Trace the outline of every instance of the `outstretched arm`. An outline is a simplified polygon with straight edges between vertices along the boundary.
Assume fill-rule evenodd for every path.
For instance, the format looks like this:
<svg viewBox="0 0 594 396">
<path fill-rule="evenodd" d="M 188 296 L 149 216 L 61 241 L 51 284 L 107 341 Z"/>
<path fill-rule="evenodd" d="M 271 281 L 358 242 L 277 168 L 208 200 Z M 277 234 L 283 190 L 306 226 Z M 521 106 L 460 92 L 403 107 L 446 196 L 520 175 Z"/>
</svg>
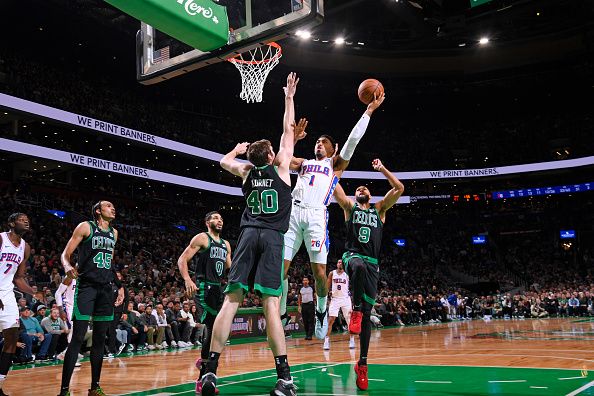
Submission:
<svg viewBox="0 0 594 396">
<path fill-rule="evenodd" d="M 234 149 L 228 153 L 221 159 L 220 164 L 222 168 L 231 173 L 242 178 L 244 181 L 253 165 L 246 163 L 242 163 L 236 160 L 237 156 L 245 154 L 250 143 L 244 142 L 242 143 L 238 143 Z"/>
<path fill-rule="evenodd" d="M 301 118 L 297 124 L 293 120 L 292 127 L 294 131 L 294 144 L 303 139 L 307 136 L 306 130 L 308 123 L 307 119 Z M 300 158 L 292 157 L 289 170 L 294 171 L 299 171 L 304 160 L 304 158 Z M 275 160 L 274 165 L 279 166 L 279 161 L 278 156 Z"/>
<path fill-rule="evenodd" d="M 357 145 L 364 135 L 370 120 L 370 118 L 374 111 L 382 104 L 385 99 L 385 93 L 378 97 L 374 93 L 374 99 L 368 106 L 365 112 L 352 130 L 346 142 L 342 148 L 339 155 L 334 158 L 334 171 L 342 171 L 346 169 Z"/>
<path fill-rule="evenodd" d="M 382 222 L 384 222 L 385 218 L 385 214 L 397 201 L 404 191 L 404 186 L 382 163 L 380 159 L 375 159 L 372 163 L 373 168 L 377 171 L 381 172 L 386 178 L 389 182 L 392 188 L 388 191 L 382 200 L 378 201 L 375 205 L 376 209 L 380 215 Z"/>
<path fill-rule="evenodd" d="M 334 197 L 336 201 L 344 211 L 345 219 L 350 218 L 352 210 L 354 206 L 354 202 L 349 198 L 348 198 L 340 184 L 337 184 L 334 191 Z"/>
<path fill-rule="evenodd" d="M 277 156 L 279 167 L 279 175 L 290 185 L 289 168 L 293 156 L 295 139 L 293 126 L 295 113 L 294 106 L 294 97 L 299 80 L 295 73 L 290 73 L 287 78 L 287 85 L 283 88 L 285 93 L 285 110 L 283 120 L 283 133 L 281 137 L 280 146 Z"/>
</svg>

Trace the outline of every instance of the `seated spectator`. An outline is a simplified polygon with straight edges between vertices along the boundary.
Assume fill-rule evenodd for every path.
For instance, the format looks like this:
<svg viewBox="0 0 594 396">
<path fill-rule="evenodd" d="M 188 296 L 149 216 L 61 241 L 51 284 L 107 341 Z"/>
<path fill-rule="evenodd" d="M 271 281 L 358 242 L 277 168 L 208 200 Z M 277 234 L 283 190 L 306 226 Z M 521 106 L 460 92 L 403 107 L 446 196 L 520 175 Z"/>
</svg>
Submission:
<svg viewBox="0 0 594 396">
<path fill-rule="evenodd" d="M 59 316 L 59 310 L 55 308 L 51 310 L 50 316 L 42 319 L 41 326 L 45 332 L 51 334 L 51 345 L 48 352 L 48 356 L 53 356 L 56 352 L 60 352 L 67 348 L 68 342 L 67 337 L 69 332 L 70 332 L 66 324 Z"/>
<path fill-rule="evenodd" d="M 531 316 L 535 318 L 541 318 L 548 317 L 548 314 L 549 315 L 540 299 L 537 298 L 531 305 Z"/>
<path fill-rule="evenodd" d="M 167 317 L 165 313 L 163 304 L 157 304 L 156 309 L 152 313 L 156 319 L 158 328 L 157 333 L 156 347 L 159 349 L 167 348 L 168 345 L 165 339 L 174 340 L 171 328 L 167 321 Z"/>
<path fill-rule="evenodd" d="M 51 345 L 52 335 L 50 334 L 45 334 L 39 322 L 33 317 L 31 317 L 31 310 L 27 307 L 20 309 L 20 319 L 24 326 L 25 331 L 22 335 L 23 341 L 31 351 L 26 356 L 32 356 L 32 348 L 37 345 L 39 345 L 39 351 L 35 360 L 38 361 L 45 361 L 53 359 L 53 356 L 48 356 L 49 349 Z"/>
<path fill-rule="evenodd" d="M 157 333 L 158 329 L 157 320 L 152 314 L 152 306 L 149 305 L 144 308 L 144 312 L 140 315 L 140 322 L 145 326 L 145 330 L 147 335 L 147 349 L 152 350 L 156 349 L 156 344 Z"/>
<path fill-rule="evenodd" d="M 371 320 L 373 326 L 374 326 L 377 328 L 383 327 L 382 323 L 381 322 L 381 315 L 378 314 L 375 308 L 375 306 L 373 306 L 371 312 L 370 320 Z"/>
</svg>

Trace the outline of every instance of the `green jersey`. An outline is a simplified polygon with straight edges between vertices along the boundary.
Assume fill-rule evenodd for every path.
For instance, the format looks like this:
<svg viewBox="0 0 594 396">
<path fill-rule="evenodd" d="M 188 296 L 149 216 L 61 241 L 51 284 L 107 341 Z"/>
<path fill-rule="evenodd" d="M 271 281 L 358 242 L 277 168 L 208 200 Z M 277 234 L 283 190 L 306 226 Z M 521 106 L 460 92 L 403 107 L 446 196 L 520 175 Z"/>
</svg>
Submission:
<svg viewBox="0 0 594 396">
<path fill-rule="evenodd" d="M 356 203 L 352 210 L 350 218 L 346 222 L 347 229 L 346 248 L 347 252 L 355 253 L 360 255 L 379 259 L 379 255 L 381 247 L 383 227 L 383 224 L 377 211 L 373 205 L 368 210 L 360 209 Z"/>
<path fill-rule="evenodd" d="M 81 282 L 87 282 L 97 284 L 108 284 L 113 282 L 115 273 L 112 269 L 112 259 L 116 242 L 115 233 L 111 225 L 107 231 L 102 229 L 94 222 L 88 222 L 91 230 L 90 234 L 86 239 L 82 241 L 78 248 L 78 273 Z"/>
</svg>

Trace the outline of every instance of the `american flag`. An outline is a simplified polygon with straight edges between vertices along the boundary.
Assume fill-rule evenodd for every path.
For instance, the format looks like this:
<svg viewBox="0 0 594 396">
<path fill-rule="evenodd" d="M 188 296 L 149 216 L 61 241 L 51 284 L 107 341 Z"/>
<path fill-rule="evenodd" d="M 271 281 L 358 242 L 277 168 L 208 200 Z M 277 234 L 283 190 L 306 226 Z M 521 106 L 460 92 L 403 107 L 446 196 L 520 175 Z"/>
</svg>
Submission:
<svg viewBox="0 0 594 396">
<path fill-rule="evenodd" d="M 169 45 L 165 47 L 160 49 L 153 52 L 153 63 L 157 63 L 166 60 L 170 58 L 170 56 Z"/>
</svg>

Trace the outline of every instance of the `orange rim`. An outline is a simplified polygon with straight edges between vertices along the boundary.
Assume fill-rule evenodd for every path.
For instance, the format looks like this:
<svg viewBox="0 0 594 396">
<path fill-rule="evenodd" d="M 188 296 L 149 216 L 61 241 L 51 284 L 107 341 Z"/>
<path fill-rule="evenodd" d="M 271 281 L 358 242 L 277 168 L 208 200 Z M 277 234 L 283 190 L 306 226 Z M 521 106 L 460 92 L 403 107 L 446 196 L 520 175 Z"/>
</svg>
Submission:
<svg viewBox="0 0 594 396">
<path fill-rule="evenodd" d="M 228 59 L 229 62 L 241 64 L 250 64 L 255 65 L 268 63 L 274 60 L 279 58 L 282 54 L 282 48 L 278 43 L 274 42 L 270 42 L 270 43 L 265 44 L 271 47 L 276 48 L 277 50 L 274 56 L 270 58 L 257 61 L 247 61 L 240 58 L 242 54 L 238 54 Z"/>
</svg>

